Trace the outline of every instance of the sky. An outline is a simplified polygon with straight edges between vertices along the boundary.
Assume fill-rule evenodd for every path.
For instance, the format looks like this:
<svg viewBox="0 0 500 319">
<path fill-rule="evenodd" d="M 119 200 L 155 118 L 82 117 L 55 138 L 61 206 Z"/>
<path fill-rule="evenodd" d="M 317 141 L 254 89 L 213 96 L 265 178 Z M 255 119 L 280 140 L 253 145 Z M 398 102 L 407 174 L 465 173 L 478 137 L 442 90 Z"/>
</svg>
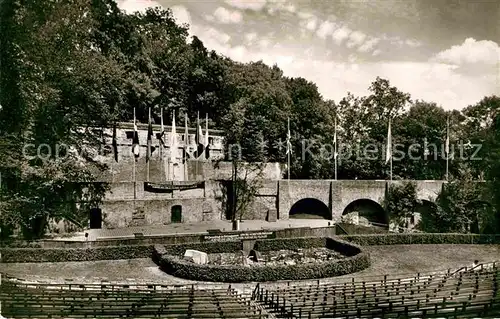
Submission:
<svg viewBox="0 0 500 319">
<path fill-rule="evenodd" d="M 207 48 L 240 62 L 262 61 L 270 65 L 277 64 L 283 71 L 285 76 L 302 77 L 315 83 L 323 97 L 338 102 L 350 92 L 356 96 L 367 95 L 370 84 L 379 76 L 388 80 L 400 90 L 410 93 L 412 98 L 436 103 L 447 109 L 461 109 L 477 102 L 487 95 L 500 95 L 500 0 L 309 0 L 155 0 L 117 0 L 119 7 L 128 12 L 141 11 L 149 7 L 161 6 L 172 10 L 177 22 L 189 24 L 189 34 L 198 36 Z"/>
</svg>

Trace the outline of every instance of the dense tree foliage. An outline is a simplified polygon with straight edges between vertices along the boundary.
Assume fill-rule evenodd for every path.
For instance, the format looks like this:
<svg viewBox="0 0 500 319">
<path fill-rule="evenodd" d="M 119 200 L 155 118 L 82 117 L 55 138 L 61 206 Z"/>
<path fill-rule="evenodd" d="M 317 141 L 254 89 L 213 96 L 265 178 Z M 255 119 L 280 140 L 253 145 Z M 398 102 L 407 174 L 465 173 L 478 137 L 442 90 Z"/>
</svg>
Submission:
<svg viewBox="0 0 500 319">
<path fill-rule="evenodd" d="M 385 209 L 391 221 L 396 225 L 403 228 L 408 228 L 408 221 L 410 217 L 412 217 L 417 208 L 420 203 L 417 194 L 418 191 L 416 183 L 412 182 L 406 182 L 402 184 L 391 184 L 387 190 L 384 202 Z"/>
<path fill-rule="evenodd" d="M 286 161 L 287 118 L 290 119 L 292 152 L 291 178 L 334 178 L 333 142 L 336 135 L 338 144 L 338 179 L 385 179 L 389 177 L 389 165 L 384 161 L 388 122 L 391 118 L 394 147 L 393 179 L 442 179 L 446 172 L 444 145 L 447 119 L 450 118 L 450 141 L 454 156 L 449 162 L 450 176 L 457 180 L 467 175 L 472 181 L 485 177 L 500 187 L 500 127 L 498 115 L 500 97 L 487 97 L 461 111 L 447 112 L 431 101 L 413 101 L 408 93 L 401 91 L 385 79 L 375 78 L 367 96 L 355 96 L 349 93 L 337 103 L 323 98 L 315 84 L 305 79 L 286 77 L 277 65 L 269 66 L 259 61 L 245 64 L 234 61 L 206 48 L 198 37 L 188 38 L 188 25 L 178 25 L 169 9 L 153 8 L 142 13 L 128 14 L 121 12 L 113 0 L 69 0 L 37 1 L 5 0 L 1 2 L 0 67 L 0 126 L 2 193 L 2 224 L 21 225 L 33 233 L 32 220 L 61 216 L 82 222 L 84 212 L 102 198 L 106 185 L 95 183 L 94 171 L 104 169 L 89 150 L 101 150 L 103 137 L 101 131 L 93 128 L 109 127 L 115 121 L 131 121 L 134 107 L 139 121 L 146 122 L 149 107 L 153 108 L 154 122 L 159 122 L 160 107 L 164 109 L 166 123 L 174 110 L 180 116 L 187 115 L 192 123 L 198 115 L 210 114 L 210 126 L 225 130 L 227 146 L 238 143 L 243 159 L 253 161 Z M 58 160 L 54 153 L 56 144 L 64 144 L 77 152 L 62 150 L 65 160 Z M 45 157 L 34 156 L 42 143 L 51 146 L 42 150 Z M 500 195 L 491 191 L 495 206 L 500 208 Z M 482 146 L 478 153 L 476 144 Z"/>
<path fill-rule="evenodd" d="M 494 225 L 493 223 L 495 212 L 490 204 L 484 200 L 485 188 L 486 184 L 475 181 L 471 181 L 470 177 L 459 180 L 454 180 L 449 183 L 444 185 L 442 190 L 436 200 L 436 209 L 427 214 L 422 217 L 421 229 L 427 232 L 463 232 L 486 233 L 494 232 Z"/>
</svg>

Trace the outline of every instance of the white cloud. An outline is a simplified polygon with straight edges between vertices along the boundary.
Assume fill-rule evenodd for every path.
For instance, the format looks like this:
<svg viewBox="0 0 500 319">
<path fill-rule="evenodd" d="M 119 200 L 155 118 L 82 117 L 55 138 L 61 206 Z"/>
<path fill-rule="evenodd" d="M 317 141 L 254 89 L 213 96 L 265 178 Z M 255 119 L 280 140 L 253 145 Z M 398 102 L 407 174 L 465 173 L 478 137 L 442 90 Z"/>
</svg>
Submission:
<svg viewBox="0 0 500 319">
<path fill-rule="evenodd" d="M 293 13 L 297 12 L 296 11 L 296 7 L 292 4 L 290 4 L 285 7 L 285 8 L 288 12 Z"/>
<path fill-rule="evenodd" d="M 325 98 L 337 101 L 345 97 L 348 91 L 360 96 L 369 94 L 368 88 L 377 76 L 388 79 L 394 86 L 403 91 L 411 94 L 413 99 L 420 99 L 436 103 L 447 109 L 460 109 L 480 100 L 483 96 L 493 94 L 495 89 L 495 79 L 491 77 L 475 76 L 466 76 L 456 72 L 456 67 L 440 63 L 385 62 L 381 63 L 362 63 L 354 56 L 350 55 L 350 62 L 315 60 L 305 55 L 293 55 L 285 48 L 276 46 L 265 52 L 249 50 L 243 47 L 238 47 L 227 50 L 227 55 L 242 62 L 262 60 L 269 65 L 277 64 L 284 72 L 285 76 L 303 77 L 317 84 L 320 92 Z"/>
<path fill-rule="evenodd" d="M 244 10 L 245 9 L 247 9 L 257 11 L 261 10 L 266 4 L 266 0 L 226 0 L 225 2 L 229 5 L 236 8 Z"/>
<path fill-rule="evenodd" d="M 334 30 L 335 26 L 335 24 L 331 22 L 327 21 L 324 21 L 319 27 L 316 33 L 318 37 L 324 39 Z"/>
<path fill-rule="evenodd" d="M 422 45 L 423 44 L 418 41 L 413 39 L 410 39 L 405 41 L 405 44 L 411 47 L 418 47 Z"/>
<path fill-rule="evenodd" d="M 379 43 L 380 39 L 376 38 L 370 38 L 359 47 L 358 50 L 360 52 L 368 52 L 370 51 Z"/>
<path fill-rule="evenodd" d="M 309 12 L 307 12 L 299 11 L 298 13 L 297 11 L 297 16 L 301 19 L 306 20 L 310 18 L 315 17 L 315 15 Z"/>
<path fill-rule="evenodd" d="M 314 31 L 315 30 L 317 25 L 317 21 L 316 18 L 311 18 L 311 19 L 307 21 L 306 28 L 307 29 L 311 31 Z"/>
<path fill-rule="evenodd" d="M 452 66 L 444 64 L 430 63 L 395 62 L 385 63 L 359 63 L 355 62 L 351 63 L 304 60 L 301 67 L 297 60 L 293 63 L 281 66 L 286 76 L 301 76 L 316 83 L 324 97 L 338 101 L 346 95 L 348 91 L 356 95 L 368 95 L 368 86 L 379 76 L 388 79 L 392 85 L 405 92 L 409 92 L 413 99 L 421 99 L 437 103 L 447 109 L 460 109 L 476 102 L 486 95 L 493 94 L 495 87 L 495 81 L 491 78 L 474 77 L 458 74 Z"/>
<path fill-rule="evenodd" d="M 191 17 L 189 12 L 184 6 L 178 5 L 171 8 L 173 14 L 177 22 L 182 24 L 186 23 L 187 24 L 191 24 Z"/>
<path fill-rule="evenodd" d="M 161 6 L 158 2 L 149 0 L 118 0 L 117 2 L 118 6 L 120 9 L 125 11 L 128 13 L 133 13 L 139 11 L 139 12 L 143 12 L 148 8 Z"/>
<path fill-rule="evenodd" d="M 245 34 L 245 38 L 248 43 L 252 43 L 257 37 L 257 33 L 256 32 L 253 32 Z"/>
<path fill-rule="evenodd" d="M 359 31 L 354 31 L 356 32 L 352 32 L 349 36 L 349 40 L 346 47 L 351 48 L 355 46 L 359 46 L 362 44 L 366 37 L 366 33 L 365 35 L 364 33 Z"/>
<path fill-rule="evenodd" d="M 286 0 L 280 0 L 278 1 L 274 0 L 270 0 L 268 4 L 268 12 L 272 15 L 277 12 L 279 11 L 287 13 L 295 13 L 297 10 L 294 4 L 289 3 L 288 4 Z"/>
<path fill-rule="evenodd" d="M 335 31 L 332 35 L 332 37 L 337 45 L 340 45 L 343 41 L 344 40 L 348 38 L 350 33 L 352 32 L 348 27 L 344 26 L 342 26 L 342 27 L 336 30 Z"/>
<path fill-rule="evenodd" d="M 192 30 L 193 34 L 197 35 L 204 44 L 209 50 L 214 50 L 221 53 L 221 54 L 225 54 L 229 46 L 228 45 L 229 41 L 231 38 L 228 34 L 214 28 L 200 25 L 193 25 Z"/>
<path fill-rule="evenodd" d="M 238 23 L 242 21 L 242 14 L 238 11 L 232 11 L 222 7 L 218 7 L 214 12 L 213 15 L 218 22 L 225 23 L 225 24 L 230 23 Z"/>
<path fill-rule="evenodd" d="M 258 47 L 261 49 L 265 49 L 269 48 L 269 47 L 271 43 L 269 39 L 267 39 L 263 38 L 258 41 Z"/>
<path fill-rule="evenodd" d="M 440 62 L 458 65 L 473 64 L 477 64 L 496 65 L 500 59 L 500 48 L 496 42 L 486 40 L 478 41 L 472 38 L 468 38 L 460 45 L 452 46 L 451 48 L 437 54 L 432 60 Z"/>
</svg>

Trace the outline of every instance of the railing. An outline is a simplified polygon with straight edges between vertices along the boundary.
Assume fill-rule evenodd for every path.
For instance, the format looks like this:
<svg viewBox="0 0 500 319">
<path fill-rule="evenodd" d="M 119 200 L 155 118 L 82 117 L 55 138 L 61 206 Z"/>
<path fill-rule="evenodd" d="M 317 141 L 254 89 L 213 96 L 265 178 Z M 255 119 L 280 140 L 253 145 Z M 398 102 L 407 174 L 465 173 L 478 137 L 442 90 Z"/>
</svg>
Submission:
<svg viewBox="0 0 500 319">
<path fill-rule="evenodd" d="M 451 268 L 433 271 L 432 272 L 414 273 L 397 273 L 381 275 L 360 275 L 341 278 L 335 278 L 333 282 L 329 279 L 321 279 L 298 281 L 278 281 L 270 283 L 258 283 L 259 288 L 270 286 L 303 287 L 326 285 L 340 285 L 346 283 L 350 283 L 352 284 L 366 282 L 366 283 L 379 282 L 383 282 L 399 280 L 403 280 L 417 278 L 423 278 L 438 275 L 445 275 L 449 276 L 467 267 L 463 267 L 452 271 Z M 499 263 L 498 261 L 479 264 L 476 268 L 483 267 L 483 268 L 488 267 L 497 268 Z"/>
<path fill-rule="evenodd" d="M 482 269 L 491 267 L 496 270 L 491 277 L 491 273 L 487 275 L 492 283 L 491 292 L 488 292 L 489 300 L 474 301 L 478 292 L 480 295 L 480 280 L 477 274 L 471 278 L 474 291 L 465 291 L 464 296 L 468 297 L 469 301 L 457 302 L 453 303 L 454 297 L 449 298 L 445 296 L 441 299 L 432 296 L 432 291 L 421 296 L 423 305 L 418 299 L 416 304 L 409 299 L 410 304 L 404 304 L 405 298 L 404 292 L 400 299 L 394 300 L 386 300 L 389 304 L 389 309 L 384 306 L 378 307 L 378 303 L 362 310 L 358 306 L 358 299 L 354 297 L 354 290 L 351 297 L 351 291 L 343 290 L 343 304 L 352 310 L 357 309 L 358 316 L 361 316 L 361 311 L 368 311 L 365 315 L 370 313 L 374 314 L 380 312 L 384 313 L 387 310 L 408 314 L 418 312 L 425 316 L 427 312 L 437 314 L 438 310 L 442 313 L 455 312 L 455 315 L 461 311 L 465 313 L 476 312 L 485 314 L 489 311 L 496 313 L 499 306 L 498 301 L 500 300 L 495 299 L 498 294 L 498 277 L 497 262 L 477 264 L 471 268 L 464 267 L 452 272 L 450 271 L 442 277 L 434 277 L 435 282 L 440 282 L 438 286 L 433 288 L 435 294 L 440 290 L 445 288 L 444 284 L 449 276 L 465 269 L 469 273 L 479 268 Z M 294 308 L 294 301 L 287 301 L 288 295 L 284 296 L 280 296 L 280 291 L 266 290 L 259 283 L 255 288 L 251 298 L 262 303 L 275 312 L 286 318 L 311 318 L 312 311 L 316 316 L 322 307 L 323 316 L 325 314 L 325 301 L 317 303 L 318 309 L 314 308 L 315 303 L 305 305 L 301 305 L 295 304 L 295 311 Z M 388 299 L 392 292 L 387 293 L 387 289 L 391 284 L 386 282 L 387 274 L 382 281 L 377 283 L 385 285 L 385 293 Z M 370 289 L 372 285 L 366 284 L 360 285 L 358 281 L 357 287 L 363 289 L 363 301 L 366 297 L 366 293 L 365 289 Z M 446 286 L 447 288 L 458 292 L 462 282 L 462 275 L 456 289 L 454 284 Z M 314 286 L 311 287 L 314 294 L 322 292 L 324 288 L 319 288 L 319 279 L 317 282 L 318 290 L 314 290 Z M 401 288 L 393 284 L 391 289 L 395 289 L 395 295 L 399 295 Z M 351 303 L 346 303 L 346 297 L 353 298 Z M 335 309 L 336 301 L 334 300 L 332 305 L 335 317 Z M 342 317 L 348 316 L 346 313 L 337 313 Z M 376 292 L 373 300 L 378 301 Z M 329 316 L 331 309 L 327 309 L 326 311 Z M 354 278 L 352 278 L 352 283 L 354 288 Z M 406 283 L 404 283 L 404 289 L 406 292 Z M 375 309 L 368 309 L 373 306 Z M 447 304 L 447 300 L 452 303 Z M 335 296 L 335 287 L 333 293 Z M 301 292 L 302 287 L 299 286 Z M 411 295 L 414 295 L 412 290 Z"/>
</svg>

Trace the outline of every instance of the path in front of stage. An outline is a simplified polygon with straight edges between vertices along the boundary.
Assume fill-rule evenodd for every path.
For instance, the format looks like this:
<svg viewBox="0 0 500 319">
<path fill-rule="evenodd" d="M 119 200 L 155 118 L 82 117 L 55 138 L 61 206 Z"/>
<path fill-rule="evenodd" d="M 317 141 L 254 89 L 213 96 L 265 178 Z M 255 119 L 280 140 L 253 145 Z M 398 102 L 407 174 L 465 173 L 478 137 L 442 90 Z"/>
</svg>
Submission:
<svg viewBox="0 0 500 319">
<path fill-rule="evenodd" d="M 145 236 L 181 234 L 189 234 L 204 233 L 208 230 L 213 229 L 219 229 L 224 231 L 228 231 L 232 230 L 232 225 L 231 221 L 219 220 L 187 224 L 183 223 L 153 226 L 147 226 L 133 227 L 114 229 L 95 229 L 87 230 L 89 235 L 87 240 L 92 241 L 96 239 L 127 238 L 134 238 L 136 233 L 141 233 Z M 279 220 L 275 222 L 269 222 L 261 220 L 245 220 L 240 222 L 240 230 L 270 230 L 303 227 L 326 227 L 334 222 L 323 219 L 290 219 L 288 220 Z M 78 232 L 68 237 L 64 236 L 58 237 L 53 239 L 67 240 L 85 241 L 84 232 Z"/>
</svg>

